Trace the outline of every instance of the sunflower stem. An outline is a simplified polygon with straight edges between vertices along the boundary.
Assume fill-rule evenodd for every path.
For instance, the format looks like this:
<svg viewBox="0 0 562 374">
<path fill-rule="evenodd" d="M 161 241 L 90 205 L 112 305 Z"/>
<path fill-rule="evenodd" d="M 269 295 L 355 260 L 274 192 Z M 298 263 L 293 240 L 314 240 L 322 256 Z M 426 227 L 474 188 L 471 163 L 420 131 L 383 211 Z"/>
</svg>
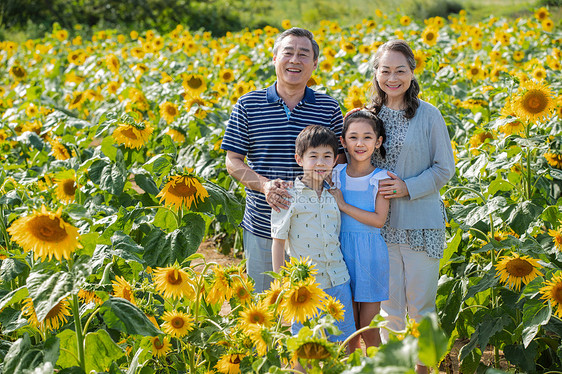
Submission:
<svg viewBox="0 0 562 374">
<path fill-rule="evenodd" d="M 90 323 L 95 315 L 99 312 L 100 308 L 100 306 L 97 306 L 95 310 L 92 313 L 84 325 L 83 330 L 82 329 L 84 337 L 85 336 Z"/>
<path fill-rule="evenodd" d="M 79 366 L 85 371 L 84 337 L 82 333 L 82 326 L 79 311 L 79 303 L 78 299 L 77 294 L 73 294 L 72 312 L 74 316 L 76 336 L 77 342 L 78 356 Z"/>
<path fill-rule="evenodd" d="M 4 213 L 3 206 L 0 206 L 0 223 L 2 232 L 4 239 L 6 250 L 11 253 L 11 247 L 9 237 L 7 231 L 7 226 L 4 222 Z"/>
</svg>

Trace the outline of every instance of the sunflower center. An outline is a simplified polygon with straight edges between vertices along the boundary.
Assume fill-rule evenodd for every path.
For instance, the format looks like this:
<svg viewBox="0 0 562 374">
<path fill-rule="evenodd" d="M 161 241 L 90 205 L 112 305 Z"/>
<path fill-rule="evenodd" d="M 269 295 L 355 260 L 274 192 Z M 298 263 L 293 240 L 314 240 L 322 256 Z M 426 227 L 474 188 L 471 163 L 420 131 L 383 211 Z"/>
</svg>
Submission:
<svg viewBox="0 0 562 374">
<path fill-rule="evenodd" d="M 310 291 L 305 287 L 300 287 L 296 295 L 296 302 L 300 304 L 306 303 L 309 299 L 310 299 L 311 295 Z"/>
<path fill-rule="evenodd" d="M 223 75 L 223 79 L 225 80 L 229 80 L 233 77 L 232 76 L 230 72 L 225 72 Z"/>
<path fill-rule="evenodd" d="M 426 40 L 430 41 L 434 39 L 434 34 L 432 33 L 427 33 L 426 36 Z"/>
<path fill-rule="evenodd" d="M 167 114 L 173 116 L 177 115 L 177 111 L 175 107 L 171 106 L 167 107 Z"/>
<path fill-rule="evenodd" d="M 250 321 L 251 319 L 252 323 L 259 324 L 263 324 L 265 319 L 263 315 L 264 314 L 258 313 L 253 313 L 250 317 Z"/>
<path fill-rule="evenodd" d="M 236 354 L 230 356 L 229 361 L 232 364 L 237 365 L 241 363 L 240 355 Z"/>
<path fill-rule="evenodd" d="M 190 184 L 188 184 L 184 181 L 180 182 L 182 183 L 177 183 L 177 184 L 169 188 L 169 192 L 176 196 L 187 197 L 195 195 L 197 191 L 196 187 Z"/>
<path fill-rule="evenodd" d="M 523 102 L 523 106 L 530 112 L 535 113 L 539 113 L 543 111 L 546 107 L 547 103 L 546 97 L 539 92 L 535 92 L 529 94 Z"/>
<path fill-rule="evenodd" d="M 520 277 L 524 277 L 530 274 L 533 270 L 533 266 L 527 261 L 520 258 L 516 258 L 511 260 L 506 264 L 506 268 L 510 276 Z"/>
<path fill-rule="evenodd" d="M 79 94 L 72 100 L 71 104 L 73 104 L 73 105 L 78 103 L 82 100 L 82 96 L 83 96 L 81 93 Z"/>
<path fill-rule="evenodd" d="M 128 128 L 124 130 L 123 129 L 122 134 L 127 138 L 136 140 L 138 138 L 135 132 L 132 128 Z"/>
<path fill-rule="evenodd" d="M 559 283 L 555 285 L 552 290 L 552 298 L 556 300 L 559 304 L 562 304 L 562 284 Z"/>
<path fill-rule="evenodd" d="M 12 70 L 15 76 L 20 78 L 26 75 L 25 74 L 24 70 L 21 67 L 17 66 L 12 69 L 14 70 Z"/>
<path fill-rule="evenodd" d="M 32 234 L 41 241 L 52 242 L 56 243 L 64 240 L 68 235 L 64 229 L 65 228 L 61 228 L 60 219 L 56 217 L 52 219 L 47 216 L 38 216 L 29 222 L 29 228 Z"/>
<path fill-rule="evenodd" d="M 310 359 L 324 359 L 330 357 L 330 354 L 324 346 L 320 344 L 312 342 L 308 342 L 299 347 L 297 351 L 297 355 L 301 358 Z"/>
<path fill-rule="evenodd" d="M 46 319 L 51 319 L 57 317 L 62 311 L 62 307 L 61 302 L 59 302 L 48 312 L 45 318 Z"/>
<path fill-rule="evenodd" d="M 76 187 L 75 181 L 71 179 L 69 179 L 63 183 L 63 188 L 65 195 L 69 196 L 73 196 L 75 195 Z"/>
<path fill-rule="evenodd" d="M 162 349 L 164 346 L 163 341 L 162 343 L 158 337 L 154 339 L 153 343 L 154 347 L 158 350 Z"/>
<path fill-rule="evenodd" d="M 177 269 L 172 270 L 174 271 L 168 272 L 167 277 L 168 284 L 173 285 L 177 285 L 182 283 L 182 279 L 181 275 L 178 271 Z"/>
<path fill-rule="evenodd" d="M 199 89 L 202 85 L 203 83 L 201 79 L 196 77 L 192 77 L 187 81 L 187 85 L 192 89 Z"/>
<path fill-rule="evenodd" d="M 181 329 L 184 325 L 185 323 L 183 318 L 179 317 L 176 317 L 171 320 L 171 325 L 176 329 Z"/>
</svg>

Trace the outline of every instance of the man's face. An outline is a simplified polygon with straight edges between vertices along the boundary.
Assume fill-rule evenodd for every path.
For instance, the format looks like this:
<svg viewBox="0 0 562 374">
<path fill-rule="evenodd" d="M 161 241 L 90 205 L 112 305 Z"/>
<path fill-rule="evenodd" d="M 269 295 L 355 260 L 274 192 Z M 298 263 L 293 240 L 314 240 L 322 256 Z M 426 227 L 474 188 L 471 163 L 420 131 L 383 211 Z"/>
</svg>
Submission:
<svg viewBox="0 0 562 374">
<path fill-rule="evenodd" d="M 314 60 L 314 54 L 311 41 L 305 37 L 298 37 L 290 35 L 281 41 L 277 53 L 273 56 L 273 60 L 276 71 L 278 85 L 290 88 L 305 89 L 306 85 L 317 65 L 317 60 Z"/>
</svg>

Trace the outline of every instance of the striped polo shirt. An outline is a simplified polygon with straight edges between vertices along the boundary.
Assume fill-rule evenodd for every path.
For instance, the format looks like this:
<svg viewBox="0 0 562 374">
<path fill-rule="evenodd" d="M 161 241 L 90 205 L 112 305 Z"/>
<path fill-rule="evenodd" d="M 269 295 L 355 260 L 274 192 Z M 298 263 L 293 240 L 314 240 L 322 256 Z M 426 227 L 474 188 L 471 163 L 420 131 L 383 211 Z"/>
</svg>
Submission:
<svg viewBox="0 0 562 374">
<path fill-rule="evenodd" d="M 245 156 L 249 167 L 259 174 L 269 179 L 279 178 L 286 181 L 292 181 L 303 172 L 295 160 L 295 141 L 301 130 L 310 125 L 322 125 L 330 128 L 340 138 L 343 120 L 341 110 L 337 101 L 328 95 L 316 92 L 306 86 L 304 97 L 290 113 L 283 100 L 278 96 L 275 84 L 265 89 L 253 91 L 242 96 L 233 108 L 221 146 L 223 150 L 232 151 Z M 246 188 L 246 204 L 244 216 L 241 226 L 255 235 L 266 238 L 271 238 L 270 222 L 271 210 L 263 193 Z M 343 152 L 340 146 L 339 153 Z"/>
</svg>

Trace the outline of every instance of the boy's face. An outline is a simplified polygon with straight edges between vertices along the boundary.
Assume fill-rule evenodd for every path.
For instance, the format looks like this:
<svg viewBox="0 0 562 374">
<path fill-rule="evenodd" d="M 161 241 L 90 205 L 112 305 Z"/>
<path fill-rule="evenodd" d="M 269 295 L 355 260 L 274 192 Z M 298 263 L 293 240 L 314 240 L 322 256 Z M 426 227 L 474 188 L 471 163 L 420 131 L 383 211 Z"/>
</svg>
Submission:
<svg viewBox="0 0 562 374">
<path fill-rule="evenodd" d="M 296 155 L 295 156 L 297 163 L 304 169 L 304 176 L 302 181 L 310 187 L 319 187 L 326 178 L 331 175 L 331 172 L 336 162 L 336 158 L 332 147 L 325 145 L 308 148 L 302 156 Z"/>
</svg>

